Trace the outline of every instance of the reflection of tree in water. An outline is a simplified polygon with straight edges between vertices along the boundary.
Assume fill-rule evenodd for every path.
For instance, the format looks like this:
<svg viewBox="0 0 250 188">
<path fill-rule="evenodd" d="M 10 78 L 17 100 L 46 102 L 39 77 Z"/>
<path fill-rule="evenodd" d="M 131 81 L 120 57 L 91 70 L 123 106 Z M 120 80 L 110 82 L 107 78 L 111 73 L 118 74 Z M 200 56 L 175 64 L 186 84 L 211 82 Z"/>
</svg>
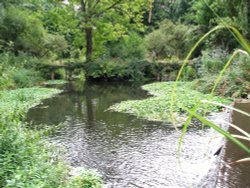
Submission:
<svg viewBox="0 0 250 188">
<path fill-rule="evenodd" d="M 30 111 L 27 118 L 37 124 L 44 123 L 49 124 L 47 125 L 69 122 L 74 126 L 73 124 L 81 122 L 88 127 L 92 127 L 97 125 L 99 121 L 104 122 L 108 124 L 115 124 L 118 122 L 122 122 L 126 124 L 130 121 L 128 117 L 124 114 L 106 111 L 110 106 L 114 104 L 124 100 L 145 98 L 146 92 L 142 91 L 138 85 L 132 85 L 129 83 L 103 83 L 75 82 L 71 82 L 64 86 L 64 92 L 61 94 L 53 98 L 44 101 L 43 104 Z M 43 107 L 47 106 L 47 108 Z"/>
<path fill-rule="evenodd" d="M 87 93 L 86 94 L 86 101 L 87 115 L 86 113 L 87 117 L 87 123 L 88 127 L 93 127 L 94 125 L 94 118 L 93 105 L 91 96 Z"/>
</svg>

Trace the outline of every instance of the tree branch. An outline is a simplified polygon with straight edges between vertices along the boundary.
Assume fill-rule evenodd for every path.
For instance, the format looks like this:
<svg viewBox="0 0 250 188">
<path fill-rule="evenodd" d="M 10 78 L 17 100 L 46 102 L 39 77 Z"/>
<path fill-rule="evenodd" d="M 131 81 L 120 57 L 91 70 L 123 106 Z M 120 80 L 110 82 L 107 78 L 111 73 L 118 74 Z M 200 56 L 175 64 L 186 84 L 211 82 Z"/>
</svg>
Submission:
<svg viewBox="0 0 250 188">
<path fill-rule="evenodd" d="M 93 9 L 95 9 L 95 7 L 99 4 L 101 0 L 96 0 L 95 5 L 94 3 Z"/>
<path fill-rule="evenodd" d="M 96 13 L 95 16 L 98 17 L 100 16 L 107 11 L 113 8 L 117 5 L 123 1 L 124 0 L 117 0 L 117 1 L 113 3 L 113 4 L 99 12 L 100 13 Z"/>
</svg>

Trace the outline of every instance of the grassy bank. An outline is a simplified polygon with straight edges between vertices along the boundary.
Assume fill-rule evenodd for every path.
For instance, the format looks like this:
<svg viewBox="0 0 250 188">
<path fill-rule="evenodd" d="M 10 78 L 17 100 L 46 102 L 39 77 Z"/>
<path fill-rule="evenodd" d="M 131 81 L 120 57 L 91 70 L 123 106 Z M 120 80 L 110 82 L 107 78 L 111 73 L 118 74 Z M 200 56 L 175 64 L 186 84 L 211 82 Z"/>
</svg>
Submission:
<svg viewBox="0 0 250 188">
<path fill-rule="evenodd" d="M 174 82 L 157 82 L 159 83 L 154 83 L 142 86 L 143 89 L 148 91 L 153 96 L 143 100 L 135 100 L 125 101 L 114 105 L 110 107 L 110 110 L 118 111 L 119 112 L 130 113 L 138 117 L 143 118 L 150 120 L 161 121 L 165 121 L 170 122 L 170 115 L 169 111 L 171 94 Z M 203 99 L 207 99 L 209 95 L 191 89 L 191 82 L 180 82 L 176 90 L 176 94 L 174 108 L 174 112 L 178 114 L 180 122 L 184 120 L 184 116 L 181 106 L 186 106 L 184 107 L 192 108 L 199 101 Z M 217 97 L 212 97 L 212 100 L 217 102 L 229 104 L 231 100 Z M 220 110 L 220 107 L 212 105 L 207 105 L 208 112 L 216 112 Z M 200 112 L 204 111 L 203 110 L 202 106 L 197 110 Z"/>
<path fill-rule="evenodd" d="M 0 123 L 0 187 L 25 187 L 30 188 L 45 187 L 56 188 L 60 187 L 81 188 L 90 187 L 97 188 L 102 187 L 101 178 L 90 172 L 85 171 L 72 178 L 68 178 L 69 169 L 68 165 L 62 160 L 60 148 L 47 143 L 41 138 L 42 134 L 40 132 L 28 129 L 27 124 L 21 121 L 24 116 L 30 107 L 32 107 L 40 103 L 43 99 L 51 97 L 60 92 L 60 90 L 43 88 L 27 88 L 23 89 L 20 89 L 8 91 L 0 91 L 0 115 L 1 113 Z"/>
<path fill-rule="evenodd" d="M 23 88 L 21 89 L 0 91 L 0 110 L 1 118 L 3 118 L 7 116 L 18 117 L 25 115 L 25 114 L 28 110 L 30 108 L 37 105 L 38 104 L 44 99 L 49 98 L 56 94 L 60 93 L 61 91 L 56 89 L 42 88 Z"/>
</svg>

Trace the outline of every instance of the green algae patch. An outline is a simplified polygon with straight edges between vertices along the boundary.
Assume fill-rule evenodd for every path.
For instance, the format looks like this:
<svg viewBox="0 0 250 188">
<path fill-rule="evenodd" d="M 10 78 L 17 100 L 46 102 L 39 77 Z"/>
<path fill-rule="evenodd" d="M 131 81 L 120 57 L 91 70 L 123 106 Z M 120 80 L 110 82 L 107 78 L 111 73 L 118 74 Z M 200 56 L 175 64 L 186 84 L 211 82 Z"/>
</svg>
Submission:
<svg viewBox="0 0 250 188">
<path fill-rule="evenodd" d="M 148 91 L 149 94 L 154 95 L 146 99 L 140 100 L 134 100 L 124 101 L 120 103 L 114 105 L 109 108 L 110 110 L 120 112 L 129 113 L 134 115 L 140 118 L 144 118 L 149 120 L 170 122 L 170 100 L 174 82 L 159 82 L 155 83 L 149 84 L 142 86 L 143 89 Z M 204 94 L 195 90 L 191 89 L 191 82 L 179 82 L 175 92 L 175 102 L 173 108 L 176 115 L 178 115 L 177 121 L 182 122 L 185 120 L 184 110 L 182 110 L 182 107 L 193 108 L 199 101 L 204 100 L 209 98 L 209 94 Z M 210 98 L 213 101 L 225 104 L 230 104 L 231 100 L 227 98 L 222 98 L 214 96 Z M 207 112 L 217 112 L 221 110 L 221 107 L 214 105 L 207 105 Z M 202 113 L 205 109 L 204 105 L 198 108 L 198 112 Z"/>
</svg>

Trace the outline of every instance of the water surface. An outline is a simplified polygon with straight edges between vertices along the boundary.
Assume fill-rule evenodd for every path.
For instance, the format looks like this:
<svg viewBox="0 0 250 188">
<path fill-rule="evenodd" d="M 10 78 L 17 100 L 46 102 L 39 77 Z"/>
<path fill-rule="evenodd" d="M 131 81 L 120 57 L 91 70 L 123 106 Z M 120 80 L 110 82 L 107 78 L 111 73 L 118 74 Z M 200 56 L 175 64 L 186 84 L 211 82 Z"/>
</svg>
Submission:
<svg viewBox="0 0 250 188">
<path fill-rule="evenodd" d="M 50 138 L 51 142 L 64 146 L 67 150 L 66 160 L 73 166 L 94 169 L 102 175 L 107 187 L 123 188 L 136 187 L 141 187 L 145 188 L 150 187 L 190 187 L 191 184 L 195 187 L 200 187 L 200 181 L 208 172 L 211 162 L 206 155 L 207 151 L 205 138 L 212 134 L 209 130 L 205 135 L 200 129 L 193 128 L 187 133 L 183 144 L 181 170 L 178 161 L 177 147 L 180 134 L 170 125 L 163 123 L 152 122 L 137 118 L 132 115 L 106 111 L 111 105 L 124 100 L 142 99 L 148 96 L 146 92 L 140 89 L 139 85 L 135 85 L 118 83 L 109 84 L 105 83 L 72 83 L 65 86 L 65 92 L 53 98 L 45 100 L 42 104 L 32 109 L 28 113 L 28 121 L 34 124 L 47 124 L 49 125 L 62 123 L 63 127 L 57 130 L 55 134 Z"/>
</svg>

